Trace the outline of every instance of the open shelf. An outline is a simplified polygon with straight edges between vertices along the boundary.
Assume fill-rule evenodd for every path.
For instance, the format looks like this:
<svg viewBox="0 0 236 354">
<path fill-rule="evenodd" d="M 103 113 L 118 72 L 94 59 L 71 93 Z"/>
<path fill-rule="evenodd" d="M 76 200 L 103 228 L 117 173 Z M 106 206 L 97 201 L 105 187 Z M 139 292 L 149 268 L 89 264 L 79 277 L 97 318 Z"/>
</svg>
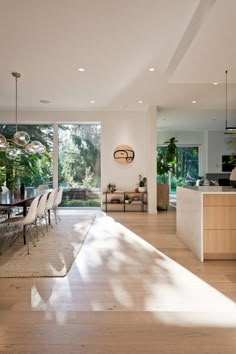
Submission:
<svg viewBox="0 0 236 354">
<path fill-rule="evenodd" d="M 124 191 L 106 192 L 106 191 L 102 193 L 104 197 L 103 204 L 105 207 L 105 211 L 119 211 L 116 209 L 118 209 L 125 212 L 128 211 L 137 211 L 137 207 L 141 212 L 147 211 L 147 192 Z M 130 201 L 129 203 L 125 203 L 125 196 L 128 196 Z M 114 205 L 114 208 L 109 207 Z M 122 208 L 116 208 L 120 206 Z"/>
</svg>

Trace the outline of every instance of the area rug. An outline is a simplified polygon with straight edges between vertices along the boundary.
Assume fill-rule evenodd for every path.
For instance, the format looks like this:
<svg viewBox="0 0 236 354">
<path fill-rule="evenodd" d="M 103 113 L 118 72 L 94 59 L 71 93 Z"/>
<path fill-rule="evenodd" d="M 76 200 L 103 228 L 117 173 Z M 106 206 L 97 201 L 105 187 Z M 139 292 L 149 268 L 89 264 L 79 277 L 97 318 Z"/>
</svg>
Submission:
<svg viewBox="0 0 236 354">
<path fill-rule="evenodd" d="M 67 274 L 80 250 L 83 243 L 95 219 L 95 215 L 79 215 L 75 216 L 63 216 L 62 221 L 50 228 L 44 237 L 40 231 L 39 236 L 39 242 L 36 241 L 36 247 L 29 241 L 30 253 L 29 255 L 26 248 L 23 244 L 22 236 L 18 237 L 14 243 L 4 251 L 4 252 L 0 257 L 0 278 L 11 277 L 62 277 Z"/>
</svg>

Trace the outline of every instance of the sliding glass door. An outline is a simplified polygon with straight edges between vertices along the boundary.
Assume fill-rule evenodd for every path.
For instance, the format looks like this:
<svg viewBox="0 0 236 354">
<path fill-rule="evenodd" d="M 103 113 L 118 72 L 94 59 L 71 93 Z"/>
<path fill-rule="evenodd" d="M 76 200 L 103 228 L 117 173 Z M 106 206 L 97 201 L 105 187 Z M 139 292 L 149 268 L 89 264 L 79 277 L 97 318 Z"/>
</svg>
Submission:
<svg viewBox="0 0 236 354">
<path fill-rule="evenodd" d="M 163 173 L 157 176 L 158 181 L 162 183 L 167 183 L 171 182 L 171 190 L 175 192 L 176 186 L 187 185 L 195 185 L 196 181 L 199 176 L 199 146 L 185 146 L 177 146 L 177 153 L 175 159 L 175 166 L 174 171 L 176 172 L 168 174 L 169 173 Z M 157 153 L 160 155 L 164 155 L 167 148 L 166 146 L 157 146 Z"/>
<path fill-rule="evenodd" d="M 177 186 L 178 185 L 195 185 L 196 181 L 199 177 L 199 147 L 197 146 L 178 146 L 177 149 L 176 171 L 176 175 L 172 178 L 173 187 Z"/>
<path fill-rule="evenodd" d="M 27 187 L 36 187 L 41 184 L 49 185 L 50 188 L 60 186 L 64 188 L 63 197 L 61 206 L 70 207 L 101 207 L 101 158 L 100 154 L 101 144 L 101 124 L 49 124 L 47 125 L 19 125 L 17 130 L 25 130 L 30 136 L 31 140 L 37 140 L 43 143 L 46 147 L 46 151 L 43 155 L 37 154 L 33 155 L 23 152 L 14 160 L 9 160 L 6 156 L 6 151 L 0 151 L 0 186 L 5 185 L 12 190 L 16 184 L 23 183 Z M 0 127 L 0 134 L 4 135 L 7 139 L 12 139 L 15 132 L 15 125 L 3 124 Z"/>
<path fill-rule="evenodd" d="M 101 137 L 101 124 L 63 124 L 59 126 L 58 134 L 59 146 L 59 155 L 58 176 L 59 186 L 64 187 L 62 206 L 69 207 L 101 207 L 101 172 L 100 159 Z"/>
</svg>

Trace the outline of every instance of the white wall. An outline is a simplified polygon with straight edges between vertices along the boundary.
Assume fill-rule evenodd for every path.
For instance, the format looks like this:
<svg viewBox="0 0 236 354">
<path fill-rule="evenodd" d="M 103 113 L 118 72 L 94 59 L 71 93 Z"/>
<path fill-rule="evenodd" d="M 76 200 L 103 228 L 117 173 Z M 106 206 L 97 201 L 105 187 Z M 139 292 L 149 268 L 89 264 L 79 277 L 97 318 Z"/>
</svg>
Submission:
<svg viewBox="0 0 236 354">
<path fill-rule="evenodd" d="M 19 122 L 28 124 L 37 123 L 75 123 L 100 122 L 102 126 L 101 165 L 102 189 L 105 189 L 108 183 L 114 183 L 120 190 L 124 189 L 132 191 L 136 188 L 139 173 L 148 178 L 148 183 L 153 184 L 153 175 L 148 176 L 148 163 L 150 154 L 155 154 L 155 150 L 151 151 L 147 151 L 148 142 L 149 136 L 148 131 L 156 131 L 156 124 L 153 119 L 150 127 L 149 116 L 149 112 L 140 111 L 136 112 L 122 111 L 118 112 L 98 111 L 86 111 L 72 112 L 68 111 L 64 112 L 58 111 L 28 111 L 19 113 Z M 124 166 L 119 164 L 114 160 L 113 155 L 114 149 L 119 145 L 124 145 L 132 146 L 136 154 L 133 162 L 129 165 Z M 5 123 L 14 123 L 14 112 L 0 112 L 0 122 Z M 156 208 L 151 201 L 149 208 L 152 212 Z"/>
<path fill-rule="evenodd" d="M 203 132 L 196 131 L 198 132 L 191 131 L 185 132 L 187 131 L 174 131 L 168 130 L 166 131 L 159 131 L 157 132 L 158 144 L 162 144 L 166 141 L 170 139 L 171 137 L 175 137 L 178 141 L 177 145 L 188 145 L 186 144 L 195 145 L 203 145 L 204 143 L 204 136 Z"/>
<path fill-rule="evenodd" d="M 146 143 L 146 122 L 145 115 L 141 114 L 122 113 L 115 119 L 111 117 L 102 120 L 102 184 L 104 189 L 108 183 L 112 183 L 116 184 L 117 188 L 122 190 L 126 189 L 131 191 L 134 190 L 138 181 L 138 175 L 147 176 L 147 167 L 146 162 L 147 158 Z M 116 146 L 123 145 L 129 145 L 134 149 L 135 155 L 135 159 L 131 164 L 125 165 L 121 165 L 114 160 L 113 153 Z"/>
<path fill-rule="evenodd" d="M 208 171 L 212 173 L 218 173 L 222 172 L 222 155 L 230 155 L 234 152 L 236 151 L 235 148 L 236 139 L 233 138 L 228 135 L 225 135 L 224 132 L 214 131 L 209 131 L 208 134 Z M 234 145 L 230 144 L 229 146 L 226 142 L 230 140 L 234 141 Z"/>
</svg>

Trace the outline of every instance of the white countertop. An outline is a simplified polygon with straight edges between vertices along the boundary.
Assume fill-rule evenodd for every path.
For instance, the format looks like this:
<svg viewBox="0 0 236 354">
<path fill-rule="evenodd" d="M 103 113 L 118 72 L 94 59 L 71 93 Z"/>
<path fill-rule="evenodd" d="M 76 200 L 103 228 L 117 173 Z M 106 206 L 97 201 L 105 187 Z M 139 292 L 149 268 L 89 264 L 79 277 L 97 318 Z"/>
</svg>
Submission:
<svg viewBox="0 0 236 354">
<path fill-rule="evenodd" d="M 206 194 L 232 194 L 236 193 L 236 188 L 234 188 L 230 186 L 184 186 L 182 187 L 178 187 L 176 188 L 181 188 L 188 189 L 193 191 L 200 192 Z"/>
</svg>

